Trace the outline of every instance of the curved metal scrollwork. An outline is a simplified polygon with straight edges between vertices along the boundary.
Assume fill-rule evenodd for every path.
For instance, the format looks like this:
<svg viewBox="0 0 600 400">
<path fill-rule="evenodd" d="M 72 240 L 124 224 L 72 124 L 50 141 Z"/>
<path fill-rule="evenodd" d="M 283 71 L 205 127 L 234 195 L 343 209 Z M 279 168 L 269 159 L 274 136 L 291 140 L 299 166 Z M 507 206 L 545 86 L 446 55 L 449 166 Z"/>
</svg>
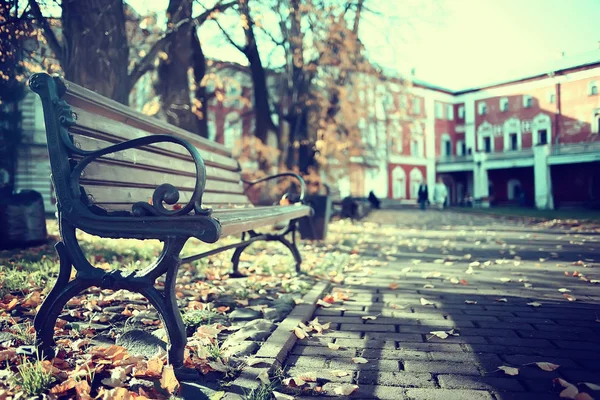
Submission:
<svg viewBox="0 0 600 400">
<path fill-rule="evenodd" d="M 90 153 L 73 168 L 71 175 L 71 189 L 74 195 L 79 195 L 79 180 L 82 172 L 86 166 L 100 157 L 108 154 L 145 146 L 156 143 L 173 143 L 181 145 L 189 152 L 193 159 L 196 171 L 196 183 L 190 201 L 180 209 L 174 210 L 167 209 L 163 204 L 173 205 L 177 203 L 180 197 L 178 189 L 167 183 L 160 185 L 153 191 L 152 204 L 144 202 L 137 202 L 132 207 L 132 215 L 137 216 L 147 216 L 151 215 L 162 216 L 170 216 L 185 215 L 193 211 L 198 215 L 210 215 L 212 209 L 202 209 L 202 196 L 205 189 L 206 179 L 206 172 L 203 159 L 196 148 L 183 139 L 168 135 L 159 134 L 125 141 Z"/>
<path fill-rule="evenodd" d="M 242 179 L 242 182 L 250 186 L 266 181 L 287 176 L 295 178 L 299 181 L 300 185 L 300 196 L 299 201 L 302 202 L 304 201 L 306 189 L 306 185 L 304 179 L 299 175 L 295 173 L 287 172 L 283 172 L 285 173 L 281 173 L 269 176 L 252 181 L 249 181 Z"/>
</svg>

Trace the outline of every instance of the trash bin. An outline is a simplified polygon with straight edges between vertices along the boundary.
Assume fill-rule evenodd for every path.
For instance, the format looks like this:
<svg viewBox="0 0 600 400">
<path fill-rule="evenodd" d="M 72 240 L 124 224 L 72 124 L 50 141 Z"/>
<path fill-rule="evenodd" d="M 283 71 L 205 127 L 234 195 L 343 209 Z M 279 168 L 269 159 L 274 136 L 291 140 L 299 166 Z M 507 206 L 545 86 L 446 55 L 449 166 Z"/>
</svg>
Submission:
<svg viewBox="0 0 600 400">
<path fill-rule="evenodd" d="M 46 222 L 43 199 L 40 193 L 32 190 L 26 190 L 15 194 L 3 196 L 0 200 L 0 248 L 5 249 L 28 246 L 42 243 L 47 240 Z"/>
<path fill-rule="evenodd" d="M 305 202 L 312 207 L 314 212 L 312 216 L 300 219 L 299 224 L 299 229 L 302 239 L 315 240 L 325 240 L 327 233 L 327 229 L 330 218 L 332 207 L 331 197 L 328 195 L 309 195 L 305 196 Z"/>
</svg>

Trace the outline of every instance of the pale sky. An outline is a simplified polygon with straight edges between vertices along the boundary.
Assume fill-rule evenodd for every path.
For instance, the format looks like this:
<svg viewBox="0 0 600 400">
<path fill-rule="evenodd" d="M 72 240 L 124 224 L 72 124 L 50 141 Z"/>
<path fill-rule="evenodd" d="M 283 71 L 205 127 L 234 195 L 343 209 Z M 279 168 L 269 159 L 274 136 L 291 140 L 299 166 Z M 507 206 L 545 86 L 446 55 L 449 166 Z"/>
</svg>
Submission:
<svg viewBox="0 0 600 400">
<path fill-rule="evenodd" d="M 557 61 L 563 51 L 567 57 L 587 52 L 598 53 L 600 62 L 600 10 L 600 0 L 367 0 L 365 4 L 380 15 L 368 15 L 361 23 L 360 36 L 367 49 L 370 59 L 389 69 L 405 73 L 415 68 L 417 78 L 449 89 L 456 90 L 508 80 L 533 72 L 540 72 Z M 226 44 L 214 23 L 204 25 L 200 33 L 204 51 L 208 57 L 245 63 L 245 59 L 236 49 Z M 141 14 L 150 10 L 159 12 L 166 9 L 169 0 L 125 0 Z M 261 50 L 268 50 L 266 44 Z"/>
</svg>

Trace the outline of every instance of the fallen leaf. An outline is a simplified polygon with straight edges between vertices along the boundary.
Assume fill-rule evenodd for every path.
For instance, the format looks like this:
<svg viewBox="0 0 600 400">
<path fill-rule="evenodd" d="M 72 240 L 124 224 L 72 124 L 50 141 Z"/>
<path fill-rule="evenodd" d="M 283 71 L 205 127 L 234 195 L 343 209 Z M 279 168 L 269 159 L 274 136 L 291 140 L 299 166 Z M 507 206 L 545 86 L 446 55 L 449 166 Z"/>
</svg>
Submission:
<svg viewBox="0 0 600 400">
<path fill-rule="evenodd" d="M 410 267 L 406 267 L 402 269 L 401 272 L 406 273 L 411 271 L 411 268 Z"/>
<path fill-rule="evenodd" d="M 221 400 L 225 395 L 226 394 L 225 391 L 217 391 L 219 392 L 215 392 L 210 395 L 209 400 Z M 140 397 L 136 398 L 139 399 L 139 398 Z M 275 393 L 274 391 L 273 393 Z"/>
<path fill-rule="evenodd" d="M 588 393 L 583 392 L 579 392 L 575 397 L 575 400 L 594 400 L 593 396 L 592 398 Z"/>
<path fill-rule="evenodd" d="M 352 360 L 355 364 L 364 364 L 368 363 L 368 360 L 362 357 L 353 357 Z"/>
<path fill-rule="evenodd" d="M 477 304 L 477 301 L 467 300 L 465 300 L 465 304 L 470 304 L 474 305 Z"/>
<path fill-rule="evenodd" d="M 518 375 L 519 371 L 519 369 L 517 368 L 506 366 L 499 366 L 498 369 L 504 371 L 505 374 L 512 376 Z"/>
<path fill-rule="evenodd" d="M 431 284 L 425 284 L 423 287 L 423 288 L 428 289 L 433 289 L 435 286 Z"/>
<path fill-rule="evenodd" d="M 353 384 L 335 384 L 335 386 L 333 390 L 333 393 L 340 396 L 347 396 L 351 394 L 359 388 L 357 385 Z"/>
<path fill-rule="evenodd" d="M 421 305 L 434 305 L 434 303 L 424 298 L 420 298 L 420 301 Z"/>
<path fill-rule="evenodd" d="M 326 295 L 322 300 L 327 303 L 333 304 L 336 300 L 333 295 Z"/>
<path fill-rule="evenodd" d="M 530 283 L 524 283 L 524 287 L 527 288 L 531 288 L 534 286 Z"/>
<path fill-rule="evenodd" d="M 298 387 L 303 386 L 306 382 L 302 379 L 298 377 L 289 377 L 291 378 L 284 379 L 282 382 L 284 385 L 294 387 Z"/>
<path fill-rule="evenodd" d="M 446 339 L 449 335 L 444 331 L 432 331 L 429 333 L 441 339 Z"/>
<path fill-rule="evenodd" d="M 170 394 L 174 394 L 179 386 L 179 382 L 175 376 L 174 371 L 172 364 L 164 366 L 160 382 L 161 387 L 166 390 Z"/>
<path fill-rule="evenodd" d="M 451 279 L 450 277 L 450 282 L 454 284 L 458 284 L 460 282 L 456 277 L 452 277 Z"/>
<path fill-rule="evenodd" d="M 329 342 L 328 344 L 328 348 L 332 350 L 338 350 L 340 349 L 340 345 L 333 343 Z"/>
<path fill-rule="evenodd" d="M 377 318 L 377 316 L 362 316 L 361 319 L 364 320 L 376 320 Z"/>
<path fill-rule="evenodd" d="M 507 299 L 505 298 L 501 298 L 494 300 L 497 302 L 502 302 L 506 303 L 507 301 Z"/>
<path fill-rule="evenodd" d="M 72 378 L 70 378 L 65 381 L 51 388 L 49 392 L 52 394 L 58 395 L 63 394 L 72 389 L 77 385 L 77 382 Z"/>
<path fill-rule="evenodd" d="M 559 365 L 547 362 L 536 362 L 535 364 L 541 369 L 545 371 L 549 371 L 550 372 L 555 370 L 560 367 L 559 366 Z"/>
<path fill-rule="evenodd" d="M 600 385 L 595 384 L 587 382 L 580 383 L 590 389 L 590 390 L 595 391 L 600 391 Z"/>
<path fill-rule="evenodd" d="M 510 282 L 511 280 L 512 279 L 507 277 L 506 277 L 499 278 L 500 281 L 504 283 Z"/>
<path fill-rule="evenodd" d="M 526 304 L 533 307 L 539 307 L 543 304 L 542 303 L 536 302 L 531 302 L 529 303 Z"/>
<path fill-rule="evenodd" d="M 572 385 L 568 385 L 564 390 L 560 392 L 559 397 L 562 398 L 575 399 L 579 392 L 576 386 Z"/>
<path fill-rule="evenodd" d="M 394 282 L 393 282 L 388 286 L 390 290 L 391 289 L 398 289 L 399 285 L 398 283 Z"/>
<path fill-rule="evenodd" d="M 576 301 L 576 298 L 574 296 L 566 294 L 565 292 L 563 295 L 568 301 L 572 302 Z"/>
<path fill-rule="evenodd" d="M 331 307 L 331 303 L 326 302 L 320 299 L 318 299 L 316 304 L 325 308 L 327 308 Z"/>
<path fill-rule="evenodd" d="M 294 327 L 294 332 L 297 338 L 301 340 L 306 338 L 307 336 L 306 332 L 301 328 L 300 327 L 296 327 L 295 329 Z"/>
<path fill-rule="evenodd" d="M 267 369 L 263 369 L 263 371 L 262 372 L 258 374 L 257 379 L 259 379 L 262 383 L 266 385 L 270 383 L 270 381 L 268 371 Z"/>
<path fill-rule="evenodd" d="M 557 290 L 562 293 L 570 292 L 572 291 L 566 288 L 561 288 Z"/>
<path fill-rule="evenodd" d="M 474 271 L 472 267 L 470 265 L 467 270 L 464 272 L 467 274 L 473 274 Z"/>
</svg>

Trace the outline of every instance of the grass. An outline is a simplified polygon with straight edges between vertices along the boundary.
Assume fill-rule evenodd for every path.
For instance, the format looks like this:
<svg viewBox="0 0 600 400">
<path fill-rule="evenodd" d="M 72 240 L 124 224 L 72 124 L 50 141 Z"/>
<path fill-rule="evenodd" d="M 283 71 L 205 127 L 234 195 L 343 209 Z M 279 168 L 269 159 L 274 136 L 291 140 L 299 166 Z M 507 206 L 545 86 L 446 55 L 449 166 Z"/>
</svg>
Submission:
<svg viewBox="0 0 600 400">
<path fill-rule="evenodd" d="M 54 379 L 50 370 L 45 367 L 42 361 L 37 360 L 33 361 L 24 360 L 22 364 L 17 367 L 19 372 L 14 378 L 14 381 L 16 385 L 20 386 L 22 392 L 29 396 L 40 396 L 53 383 Z"/>
<path fill-rule="evenodd" d="M 208 309 L 206 310 L 195 310 L 187 311 L 182 317 L 185 325 L 189 327 L 196 328 L 201 325 L 210 325 L 214 320 L 223 318 L 221 314 L 218 313 L 213 310 Z"/>
<path fill-rule="evenodd" d="M 492 207 L 490 208 L 452 208 L 452 211 L 477 214 L 483 214 L 513 217 L 524 217 L 548 220 L 559 219 L 574 219 L 584 221 L 600 221 L 600 211 L 594 210 L 569 209 L 547 210 L 539 210 L 531 208 L 507 207 Z"/>
</svg>

